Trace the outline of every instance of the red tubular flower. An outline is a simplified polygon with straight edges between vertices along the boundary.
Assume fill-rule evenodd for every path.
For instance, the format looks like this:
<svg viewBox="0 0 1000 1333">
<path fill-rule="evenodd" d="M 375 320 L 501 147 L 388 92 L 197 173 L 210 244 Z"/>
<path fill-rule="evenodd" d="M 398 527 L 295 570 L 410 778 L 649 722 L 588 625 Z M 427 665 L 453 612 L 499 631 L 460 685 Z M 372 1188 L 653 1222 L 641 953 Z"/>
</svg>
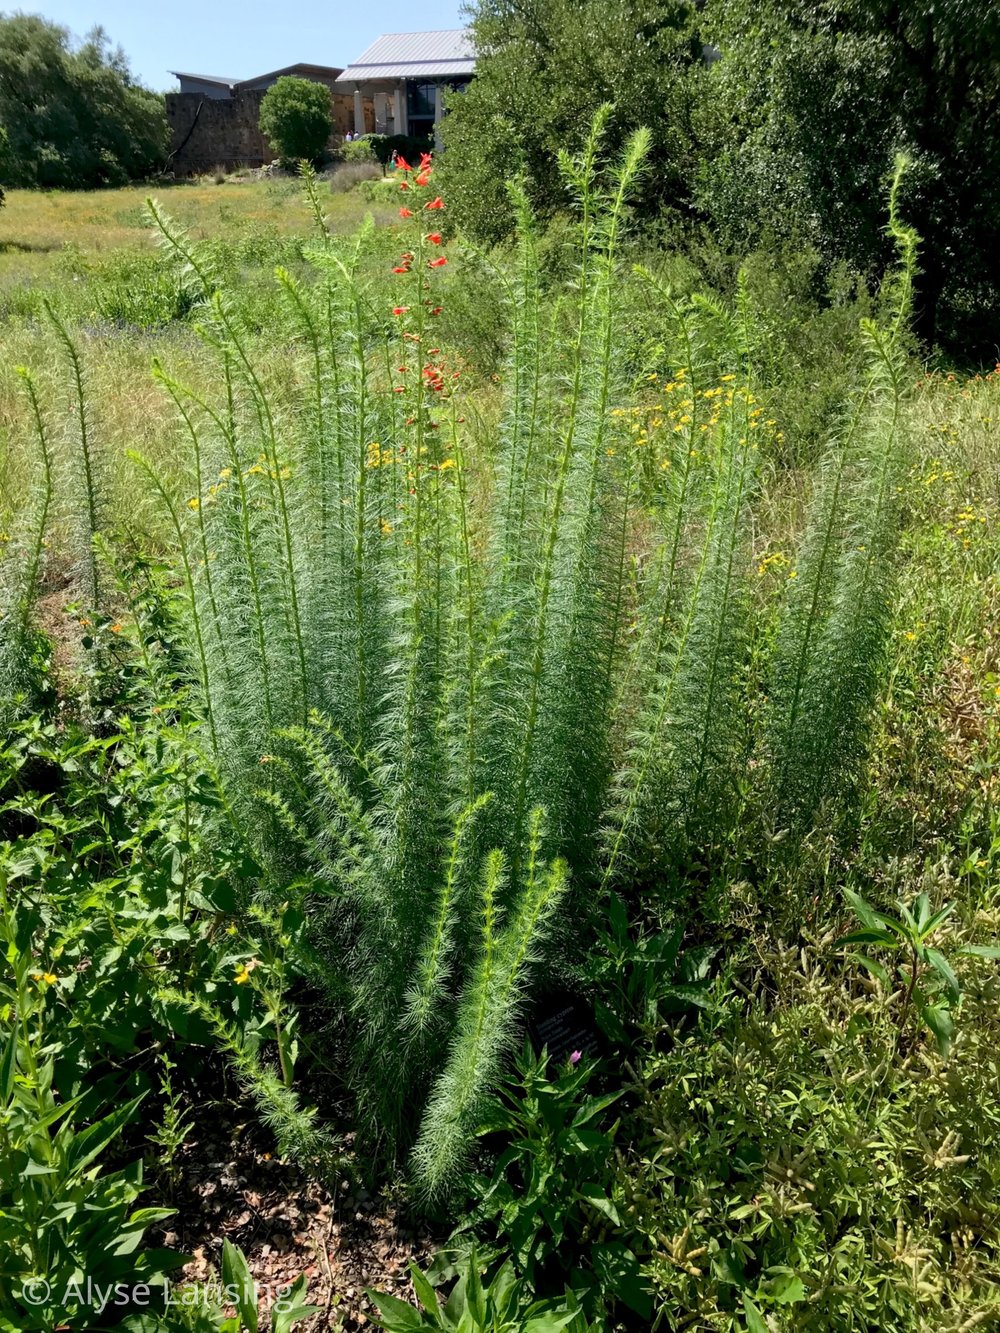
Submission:
<svg viewBox="0 0 1000 1333">
<path fill-rule="evenodd" d="M 404 219 L 413 217 L 412 211 L 405 207 L 401 207 L 399 211 L 399 216 Z"/>
<path fill-rule="evenodd" d="M 400 182 L 400 190 L 408 190 L 410 185 L 405 181 Z"/>
<path fill-rule="evenodd" d="M 429 172 L 424 171 L 415 177 L 415 184 L 419 186 L 426 186 L 429 181 Z"/>
<path fill-rule="evenodd" d="M 439 315 L 442 311 L 444 307 L 438 306 L 430 310 L 430 314 L 434 316 Z"/>
<path fill-rule="evenodd" d="M 411 271 L 408 265 L 405 266 L 397 266 L 392 269 L 393 274 L 405 274 Z"/>
<path fill-rule="evenodd" d="M 393 308 L 392 312 L 394 316 L 400 316 L 406 313 L 409 309 L 409 307 L 398 306 Z"/>
<path fill-rule="evenodd" d="M 397 155 L 396 164 L 397 169 L 405 173 L 411 172 L 412 168 L 402 156 Z"/>
<path fill-rule="evenodd" d="M 424 205 L 426 210 L 440 210 L 444 208 L 444 204 L 443 200 L 439 195 L 435 198 Z"/>
<path fill-rule="evenodd" d="M 427 235 L 428 242 L 436 246 L 442 244 L 442 237 L 440 232 L 432 232 Z"/>
<path fill-rule="evenodd" d="M 432 162 L 432 154 L 427 152 L 421 152 L 420 163 L 420 167 L 421 171 L 430 169 Z"/>
<path fill-rule="evenodd" d="M 404 386 L 397 386 L 393 389 L 395 393 L 400 394 L 406 391 Z"/>
<path fill-rule="evenodd" d="M 432 260 L 428 261 L 428 267 L 437 268 L 443 266 L 448 263 L 446 256 L 442 255 Z"/>
</svg>

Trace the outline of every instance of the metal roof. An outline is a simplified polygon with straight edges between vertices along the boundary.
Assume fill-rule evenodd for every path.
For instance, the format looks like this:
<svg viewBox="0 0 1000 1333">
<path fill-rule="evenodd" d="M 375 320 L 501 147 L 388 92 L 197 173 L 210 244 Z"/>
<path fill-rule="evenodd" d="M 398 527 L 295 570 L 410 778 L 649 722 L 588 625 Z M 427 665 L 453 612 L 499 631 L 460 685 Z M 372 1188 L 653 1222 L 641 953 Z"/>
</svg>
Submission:
<svg viewBox="0 0 1000 1333">
<path fill-rule="evenodd" d="M 169 70 L 168 72 L 174 77 L 180 79 L 190 79 L 205 83 L 214 84 L 222 86 L 232 87 L 239 81 L 235 79 L 222 76 L 217 76 Z"/>
<path fill-rule="evenodd" d="M 304 62 L 297 63 L 250 78 L 238 81 L 238 86 L 242 88 L 249 85 L 271 80 L 301 72 L 303 76 L 316 75 L 322 80 L 334 80 L 342 74 L 342 67 L 332 67 Z"/>
<path fill-rule="evenodd" d="M 382 35 L 343 71 L 338 82 L 365 82 L 376 79 L 391 79 L 472 75 L 475 67 L 475 55 L 469 31 L 464 29 Z"/>
</svg>

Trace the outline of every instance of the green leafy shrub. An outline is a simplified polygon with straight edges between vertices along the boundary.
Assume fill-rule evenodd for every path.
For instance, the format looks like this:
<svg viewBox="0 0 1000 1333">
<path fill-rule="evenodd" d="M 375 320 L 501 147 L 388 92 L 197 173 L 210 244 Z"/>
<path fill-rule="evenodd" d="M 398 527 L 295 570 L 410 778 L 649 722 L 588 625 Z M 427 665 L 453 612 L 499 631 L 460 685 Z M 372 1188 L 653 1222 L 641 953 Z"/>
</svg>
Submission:
<svg viewBox="0 0 1000 1333">
<path fill-rule="evenodd" d="M 385 136 L 365 136 L 344 142 L 340 147 L 339 154 L 342 160 L 347 163 L 378 163 L 380 159 L 375 139 L 383 140 Z"/>
<path fill-rule="evenodd" d="M 260 109 L 260 128 L 286 166 L 302 160 L 316 162 L 323 156 L 333 129 L 332 97 L 326 85 L 291 76 L 282 76 L 265 92 Z"/>
<path fill-rule="evenodd" d="M 37 16 L 16 13 L 0 18 L 0 121 L 6 130 L 2 146 L 2 173 L 6 184 L 26 187 L 91 188 L 147 178 L 163 167 L 170 142 L 163 98 L 135 82 L 121 50 L 111 51 L 106 35 L 98 28 L 81 46 L 73 46 L 68 30 Z"/>
<path fill-rule="evenodd" d="M 808 931 L 794 945 L 764 944 L 760 967 L 695 1030 L 677 1035 L 669 1049 L 645 1057 L 634 1121 L 623 1125 L 619 1140 L 634 1145 L 621 1161 L 622 1211 L 655 1292 L 661 1327 L 680 1329 L 692 1310 L 709 1326 L 825 1329 L 835 1327 L 915 1332 L 928 1324 L 957 1329 L 992 1310 L 1000 1244 L 992 1198 L 1000 1170 L 995 1102 L 986 1091 L 995 1075 L 995 977 L 973 961 L 963 976 L 969 1021 L 951 1062 L 941 1061 L 932 1043 L 897 1061 L 897 1021 L 887 991 L 865 985 L 845 986 L 839 967 L 830 968 L 831 933 L 820 941 Z"/>
<path fill-rule="evenodd" d="M 598 1095 L 587 1090 L 596 1070 L 593 1062 L 576 1052 L 557 1070 L 544 1052 L 539 1058 L 526 1046 L 509 1081 L 487 1109 L 477 1134 L 501 1146 L 492 1176 L 475 1181 L 469 1210 L 452 1244 L 469 1232 L 509 1256 L 515 1272 L 536 1295 L 572 1289 L 583 1310 L 601 1321 L 613 1307 L 623 1305 L 648 1320 L 652 1307 L 620 1217 L 613 1178 L 617 1122 L 606 1113 L 622 1099 L 622 1089 Z"/>
<path fill-rule="evenodd" d="M 171 1215 L 169 1209 L 131 1208 L 143 1188 L 141 1165 L 114 1172 L 103 1171 L 99 1160 L 137 1112 L 139 1099 L 129 1101 L 85 1127 L 80 1124 L 79 1097 L 58 1099 L 54 1085 L 56 1061 L 44 1026 L 45 991 L 57 978 L 37 966 L 31 946 L 41 918 L 29 902 L 11 900 L 5 874 L 0 870 L 0 940 L 4 945 L 0 995 L 7 1017 L 0 1043 L 0 1164 L 2 1168 L 0 1191 L 0 1316 L 9 1328 L 45 1330 L 68 1317 L 81 1320 L 80 1327 L 91 1327 L 98 1314 L 81 1290 L 81 1273 L 103 1289 L 121 1280 L 148 1281 L 182 1262 L 178 1256 L 140 1249 L 143 1236 L 152 1223 Z"/>
<path fill-rule="evenodd" d="M 531 1302 L 518 1282 L 509 1263 L 502 1264 L 487 1281 L 477 1254 L 473 1250 L 445 1302 L 440 1302 L 428 1278 L 415 1265 L 411 1265 L 411 1276 L 420 1306 L 419 1310 L 391 1295 L 372 1292 L 367 1293 L 378 1310 L 377 1325 L 391 1333 L 549 1333 L 564 1329 L 572 1333 L 587 1333 L 588 1325 L 573 1299 Z"/>
</svg>

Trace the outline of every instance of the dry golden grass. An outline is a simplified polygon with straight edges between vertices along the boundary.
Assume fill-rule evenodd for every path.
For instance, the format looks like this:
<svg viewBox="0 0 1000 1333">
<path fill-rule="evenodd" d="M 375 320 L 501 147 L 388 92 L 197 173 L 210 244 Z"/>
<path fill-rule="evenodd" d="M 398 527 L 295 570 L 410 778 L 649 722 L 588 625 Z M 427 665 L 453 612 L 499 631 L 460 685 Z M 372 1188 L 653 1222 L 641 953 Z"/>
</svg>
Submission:
<svg viewBox="0 0 1000 1333">
<path fill-rule="evenodd" d="M 8 300 L 7 318 L 0 320 L 0 528 L 20 506 L 37 460 L 27 403 L 15 367 L 31 368 L 57 442 L 72 419 L 65 362 L 35 296 L 44 295 L 61 311 L 82 356 L 93 420 L 94 444 L 102 458 L 117 520 L 135 523 L 135 474 L 125 452 L 137 448 L 175 477 L 185 453 L 175 408 L 150 374 L 154 355 L 190 386 L 212 397 L 215 362 L 205 355 L 192 324 L 182 320 L 150 330 L 104 318 L 92 293 L 92 278 L 115 272 L 115 261 L 156 249 L 142 205 L 150 193 L 195 240 L 261 241 L 259 264 L 249 259 L 243 281 L 273 285 L 273 240 L 307 234 L 313 223 L 295 179 L 214 182 L 209 178 L 194 183 L 76 192 L 10 190 L 0 214 L 0 300 Z M 370 211 L 380 223 L 396 215 L 394 207 L 366 202 L 355 191 L 334 193 L 320 186 L 330 229 L 351 232 Z M 278 396 L 288 391 L 292 349 L 269 345 L 262 369 Z"/>
<path fill-rule="evenodd" d="M 289 178 L 266 181 L 227 181 L 219 186 L 206 178 L 190 183 L 77 192 L 10 190 L 0 214 L 0 285 L 27 279 L 44 280 L 56 257 L 70 248 L 90 258 L 126 249 L 139 250 L 153 245 L 142 208 L 145 198 L 152 194 L 195 239 L 228 235 L 256 224 L 283 235 L 303 232 L 309 225 L 298 182 Z M 378 221 L 387 209 L 369 205 L 354 193 L 331 193 L 323 197 L 332 229 L 349 231 L 369 211 L 374 211 Z"/>
</svg>

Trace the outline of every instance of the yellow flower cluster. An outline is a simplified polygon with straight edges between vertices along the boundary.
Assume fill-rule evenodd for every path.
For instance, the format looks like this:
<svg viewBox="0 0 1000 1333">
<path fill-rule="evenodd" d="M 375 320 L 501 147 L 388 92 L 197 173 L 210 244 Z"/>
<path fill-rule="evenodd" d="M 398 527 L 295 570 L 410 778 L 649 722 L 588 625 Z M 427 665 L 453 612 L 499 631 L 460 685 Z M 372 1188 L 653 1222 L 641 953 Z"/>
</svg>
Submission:
<svg viewBox="0 0 1000 1333">
<path fill-rule="evenodd" d="M 772 571 L 780 571 L 786 568 L 790 563 L 790 558 L 785 552 L 777 550 L 765 554 L 758 564 L 757 571 L 759 576 L 763 576 Z"/>
<path fill-rule="evenodd" d="M 384 447 L 377 441 L 372 441 L 367 445 L 366 466 L 372 468 L 391 466 L 400 460 L 393 449 Z"/>
<path fill-rule="evenodd" d="M 243 481 L 255 476 L 267 476 L 272 480 L 289 480 L 292 476 L 291 467 L 283 466 L 278 470 L 270 466 L 268 456 L 261 452 L 257 461 L 244 470 L 241 474 Z M 217 482 L 207 488 L 204 499 L 197 496 L 189 498 L 186 506 L 193 511 L 199 510 L 203 504 L 207 506 L 213 503 L 218 494 L 226 488 L 233 475 L 233 468 L 225 467 L 219 471 Z"/>
<path fill-rule="evenodd" d="M 658 433 L 665 429 L 672 435 L 685 436 L 708 434 L 720 425 L 724 414 L 743 407 L 747 408 L 747 426 L 750 431 L 763 433 L 780 443 L 785 439 L 783 433 L 776 431 L 776 420 L 764 417 L 764 409 L 747 387 L 737 384 L 735 374 L 722 375 L 717 385 L 703 390 L 693 390 L 684 367 L 661 379 L 655 374 L 646 375 L 646 382 L 659 388 L 659 400 L 629 408 L 614 408 L 610 414 L 624 421 L 636 447 L 651 445 L 654 453 L 660 455 L 652 464 L 662 469 L 669 469 L 671 461 L 667 451 L 656 448 Z M 690 457 L 699 457 L 699 451 L 691 447 Z M 606 455 L 614 458 L 616 450 L 609 448 Z"/>
</svg>

